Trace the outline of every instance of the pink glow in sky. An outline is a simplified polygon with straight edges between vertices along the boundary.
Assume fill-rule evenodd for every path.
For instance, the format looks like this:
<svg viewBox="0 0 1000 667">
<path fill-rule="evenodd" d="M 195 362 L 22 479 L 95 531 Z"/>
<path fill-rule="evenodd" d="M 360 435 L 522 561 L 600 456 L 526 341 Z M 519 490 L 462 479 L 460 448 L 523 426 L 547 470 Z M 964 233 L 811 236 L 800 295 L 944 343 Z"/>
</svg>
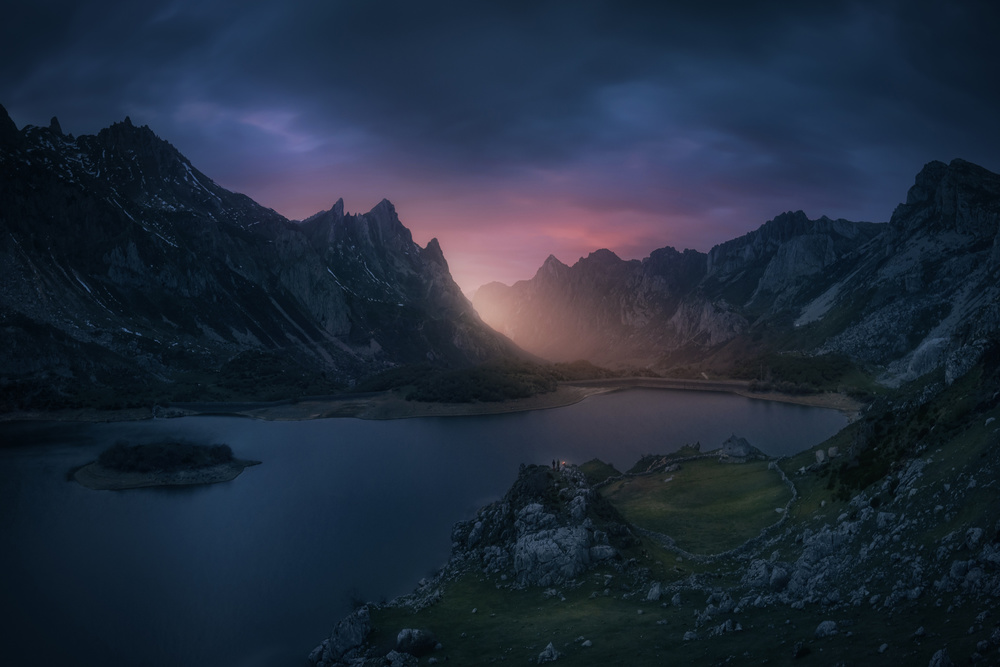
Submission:
<svg viewBox="0 0 1000 667">
<path fill-rule="evenodd" d="M 343 198 L 348 211 L 364 212 L 387 197 L 420 245 L 437 236 L 458 284 L 468 293 L 487 282 L 529 279 L 550 253 L 568 264 L 604 246 L 624 258 L 641 258 L 663 245 L 703 250 L 751 231 L 786 210 L 860 221 L 886 221 L 925 163 L 960 157 L 995 171 L 1000 170 L 1000 87 L 988 84 L 1000 80 L 1000 4 L 993 2 L 899 2 L 895 0 L 749 3 L 587 2 L 582 3 L 367 0 L 363 2 L 237 2 L 233 0 L 97 0 L 85 11 L 69 0 L 8 4 L 0 32 L 0 101 L 18 124 L 46 125 L 55 114 L 66 132 L 90 135 L 128 115 L 170 142 L 211 179 L 293 219 L 304 219 Z"/>
</svg>

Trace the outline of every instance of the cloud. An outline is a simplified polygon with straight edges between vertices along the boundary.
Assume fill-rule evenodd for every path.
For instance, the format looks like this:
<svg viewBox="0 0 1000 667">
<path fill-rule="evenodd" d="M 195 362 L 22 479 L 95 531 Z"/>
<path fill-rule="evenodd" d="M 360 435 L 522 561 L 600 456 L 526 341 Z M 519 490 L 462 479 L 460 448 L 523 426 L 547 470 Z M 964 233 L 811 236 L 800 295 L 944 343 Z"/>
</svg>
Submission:
<svg viewBox="0 0 1000 667">
<path fill-rule="evenodd" d="M 745 232 L 784 210 L 884 221 L 925 161 L 961 157 L 1000 170 L 1000 129 L 995 122 L 1000 80 L 999 8 L 989 2 L 881 1 L 676 3 L 584 0 L 572 3 L 529 1 L 488 2 L 370 0 L 365 2 L 174 0 L 139 4 L 113 0 L 85 4 L 43 0 L 10 8 L 0 32 L 0 99 L 18 123 L 44 124 L 56 113 L 67 132 L 93 132 L 126 115 L 151 126 L 221 184 L 246 193 L 291 217 L 303 218 L 343 196 L 361 210 L 388 196 L 406 218 L 441 236 L 455 234 L 457 250 L 474 248 L 474 233 L 498 242 L 510 267 L 522 265 L 515 253 L 578 252 L 566 236 L 529 232 L 556 220 L 582 225 L 579 244 L 605 241 L 626 256 L 668 243 L 702 249 Z"/>
</svg>

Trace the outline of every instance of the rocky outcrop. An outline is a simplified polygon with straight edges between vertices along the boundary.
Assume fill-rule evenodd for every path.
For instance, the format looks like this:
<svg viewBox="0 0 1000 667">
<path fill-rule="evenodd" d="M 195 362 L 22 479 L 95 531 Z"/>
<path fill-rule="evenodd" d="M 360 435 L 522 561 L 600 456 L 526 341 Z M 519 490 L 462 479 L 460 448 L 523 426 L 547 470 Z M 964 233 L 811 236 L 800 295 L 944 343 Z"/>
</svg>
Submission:
<svg viewBox="0 0 1000 667">
<path fill-rule="evenodd" d="M 718 454 L 721 460 L 736 462 L 744 462 L 752 460 L 761 460 L 769 458 L 765 454 L 751 444 L 744 438 L 734 434 L 724 441 L 718 452 Z"/>
<path fill-rule="evenodd" d="M 367 606 L 363 606 L 336 624 L 329 637 L 325 640 L 311 652 L 308 659 L 310 663 L 319 667 L 330 667 L 337 665 L 346 664 L 362 652 L 367 638 L 372 629 L 370 612 Z"/>
<path fill-rule="evenodd" d="M 485 573 L 502 577 L 518 587 L 537 586 L 558 586 L 572 581 L 596 564 L 618 558 L 620 548 L 631 545 L 635 539 L 626 523 L 608 503 L 589 486 L 584 475 L 577 468 L 564 466 L 557 470 L 540 466 L 527 466 L 521 473 L 509 492 L 499 501 L 482 509 L 475 519 L 457 524 L 453 532 L 453 564 L 480 568 Z"/>
<path fill-rule="evenodd" d="M 574 466 L 522 466 L 517 479 L 502 499 L 481 509 L 474 519 L 456 524 L 453 531 L 452 555 L 447 565 L 432 579 L 421 580 L 415 590 L 390 602 L 391 606 L 404 607 L 416 612 L 440 601 L 444 583 L 471 570 L 489 574 L 501 585 L 519 589 L 531 586 L 549 587 L 572 585 L 589 569 L 599 564 L 610 564 L 625 572 L 627 564 L 622 563 L 621 550 L 639 544 L 627 523 L 588 483 L 584 474 Z M 309 655 L 310 662 L 318 667 L 333 667 L 341 665 L 396 665 L 397 656 L 423 656 L 440 648 L 429 629 L 404 628 L 398 632 L 395 651 L 383 657 L 363 643 L 371 629 L 368 608 L 364 607 L 336 625 L 331 635 Z M 549 645 L 539 656 L 539 662 L 553 662 L 561 654 Z"/>
</svg>

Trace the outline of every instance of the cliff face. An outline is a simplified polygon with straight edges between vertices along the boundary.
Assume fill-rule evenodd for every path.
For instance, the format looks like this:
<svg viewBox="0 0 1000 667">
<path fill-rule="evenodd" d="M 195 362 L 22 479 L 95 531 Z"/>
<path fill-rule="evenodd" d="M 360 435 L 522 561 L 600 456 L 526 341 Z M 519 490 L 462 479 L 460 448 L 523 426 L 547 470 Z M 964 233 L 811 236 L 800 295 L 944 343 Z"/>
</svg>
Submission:
<svg viewBox="0 0 1000 667">
<path fill-rule="evenodd" d="M 345 214 L 342 202 L 302 223 L 293 222 L 239 194 L 222 189 L 147 127 L 135 127 L 128 118 L 93 136 L 64 136 L 56 120 L 47 129 L 29 126 L 19 131 L 0 107 L 0 261 L 2 336 L 0 367 L 8 381 L 115 386 L 117 375 L 126 374 L 133 382 L 168 381 L 180 371 L 215 369 L 244 353 L 263 353 L 320 371 L 339 385 L 394 364 L 431 360 L 457 366 L 513 353 L 515 347 L 483 324 L 452 279 L 437 241 L 419 248 L 387 200 L 365 214 Z"/>
<path fill-rule="evenodd" d="M 582 260 L 570 268 L 551 257 L 534 278 L 508 287 L 496 284 L 483 287 L 473 299 L 485 320 L 531 352 L 553 359 L 586 358 L 602 364 L 643 364 L 664 368 L 675 362 L 726 355 L 725 348 L 774 348 L 809 353 L 837 352 L 884 368 L 884 380 L 892 385 L 944 365 L 951 380 L 973 364 L 985 342 L 1000 328 L 998 274 L 1000 265 L 1000 176 L 962 160 L 929 163 L 918 175 L 903 204 L 896 208 L 889 225 L 822 219 L 810 221 L 802 211 L 782 214 L 754 231 L 713 248 L 707 255 L 664 247 L 640 262 Z"/>
<path fill-rule="evenodd" d="M 984 347 L 1000 328 L 1000 176 L 959 159 L 948 164 L 932 161 L 919 173 L 906 201 L 895 209 L 888 229 L 854 262 L 851 275 L 831 286 L 826 294 L 804 306 L 798 324 L 818 323 L 828 314 L 831 319 L 850 314 L 852 321 L 827 339 L 820 347 L 887 365 L 886 380 L 891 384 L 914 378 L 943 364 L 949 381 L 961 375 L 978 360 Z"/>
</svg>

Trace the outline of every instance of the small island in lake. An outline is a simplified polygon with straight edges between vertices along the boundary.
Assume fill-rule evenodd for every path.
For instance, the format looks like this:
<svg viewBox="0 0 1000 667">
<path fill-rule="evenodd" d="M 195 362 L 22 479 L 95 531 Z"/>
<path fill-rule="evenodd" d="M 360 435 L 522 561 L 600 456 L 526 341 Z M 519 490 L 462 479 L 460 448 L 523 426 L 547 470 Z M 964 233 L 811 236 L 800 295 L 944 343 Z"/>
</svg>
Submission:
<svg viewBox="0 0 1000 667">
<path fill-rule="evenodd" d="M 97 460 L 76 470 L 72 475 L 75 480 L 85 487 L 96 490 L 119 490 L 145 487 L 209 484 L 233 480 L 247 467 L 257 465 L 260 461 L 236 459 L 229 445 L 202 445 L 174 442 L 132 445 L 122 442 L 118 442 L 101 453 Z"/>
</svg>

